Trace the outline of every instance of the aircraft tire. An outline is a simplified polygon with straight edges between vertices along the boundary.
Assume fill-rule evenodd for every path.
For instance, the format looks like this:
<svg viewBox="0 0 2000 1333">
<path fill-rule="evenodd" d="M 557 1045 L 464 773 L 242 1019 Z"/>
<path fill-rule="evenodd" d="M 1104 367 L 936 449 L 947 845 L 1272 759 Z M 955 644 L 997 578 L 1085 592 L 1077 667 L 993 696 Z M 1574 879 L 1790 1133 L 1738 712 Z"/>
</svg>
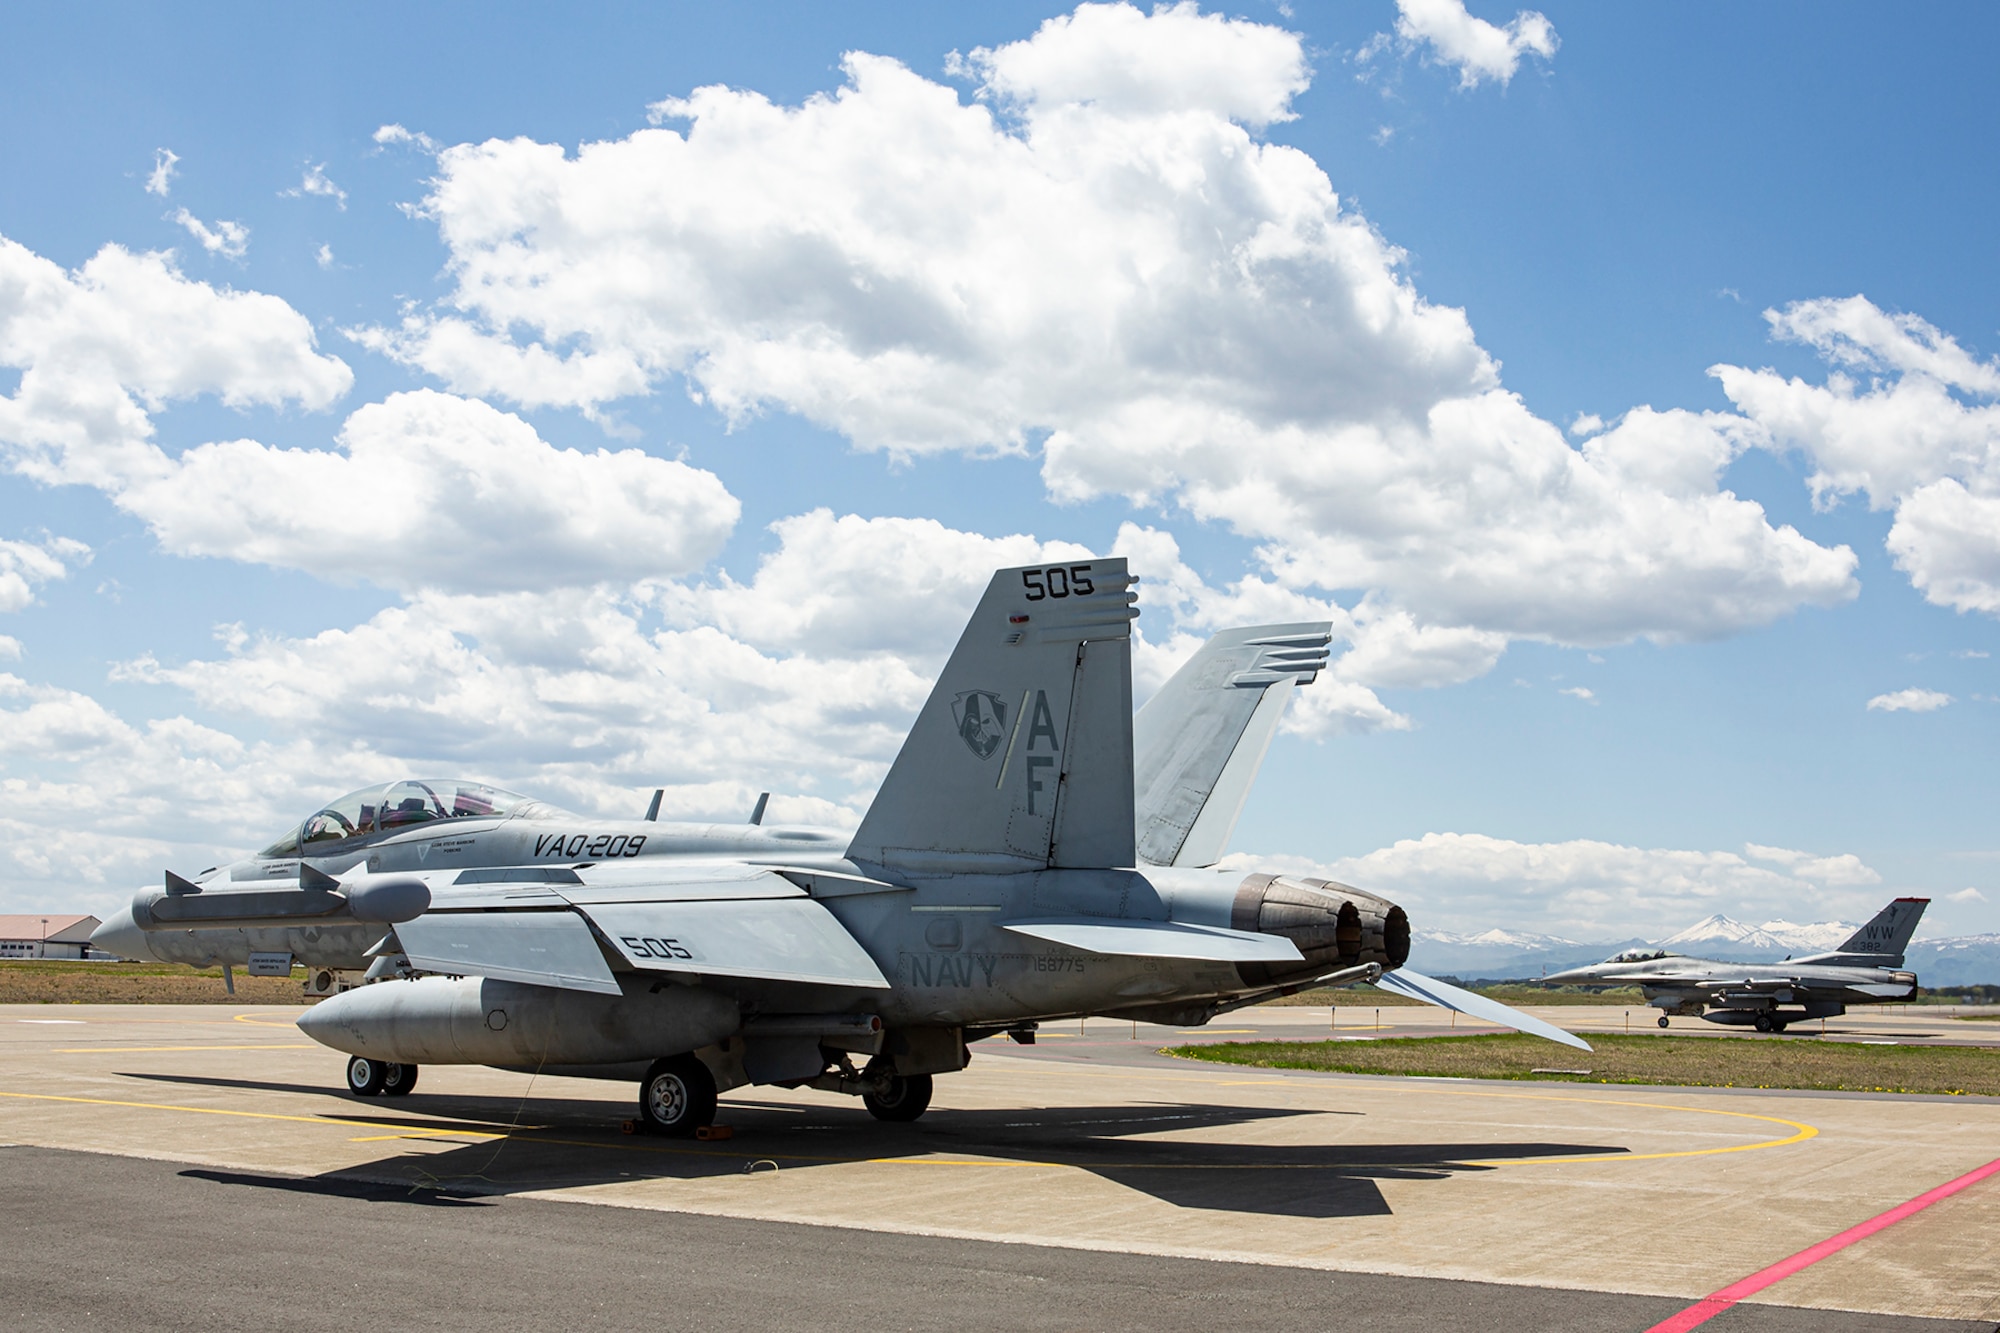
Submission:
<svg viewBox="0 0 2000 1333">
<path fill-rule="evenodd" d="M 1667 1029 L 1670 1025 L 1670 1021 L 1667 1015 L 1661 1015 L 1657 1021 L 1658 1028 Z"/>
<path fill-rule="evenodd" d="M 933 1093 L 933 1080 L 930 1074 L 891 1076 L 886 1094 L 863 1093 L 863 1102 L 870 1114 L 879 1120 L 890 1122 L 909 1122 L 918 1119 L 927 1109 Z"/>
<path fill-rule="evenodd" d="M 697 1130 L 713 1123 L 717 1103 L 717 1092 L 713 1078 L 706 1066 L 695 1056 L 688 1054 L 657 1060 L 649 1070 L 641 1085 L 639 1098 L 641 1122 L 649 1132 L 672 1137 L 692 1137 Z"/>
<path fill-rule="evenodd" d="M 1774 1021 L 1767 1014 L 1758 1014 L 1753 1021 L 1754 1030 L 1765 1033 L 1773 1031 L 1775 1026 Z"/>
<path fill-rule="evenodd" d="M 414 1064 L 391 1064 L 384 1067 L 382 1095 L 392 1097 L 406 1096 L 414 1089 L 418 1080 L 419 1067 Z"/>
<path fill-rule="evenodd" d="M 1772 1028 L 1774 1032 L 1781 1033 L 1785 1032 L 1788 1026 L 1788 1020 L 1773 1019 Z"/>
<path fill-rule="evenodd" d="M 381 1094 L 385 1087 L 387 1066 L 382 1062 L 356 1056 L 349 1061 L 346 1074 L 348 1090 L 354 1095 L 360 1097 L 371 1097 Z"/>
</svg>

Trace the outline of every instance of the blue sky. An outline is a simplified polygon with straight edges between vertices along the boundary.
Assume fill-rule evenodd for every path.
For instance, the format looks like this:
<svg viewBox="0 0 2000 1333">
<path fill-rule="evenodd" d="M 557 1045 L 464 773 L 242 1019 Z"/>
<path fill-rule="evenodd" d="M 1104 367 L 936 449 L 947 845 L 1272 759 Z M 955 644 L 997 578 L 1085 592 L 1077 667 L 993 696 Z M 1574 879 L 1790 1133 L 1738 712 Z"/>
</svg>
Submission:
<svg viewBox="0 0 2000 1333">
<path fill-rule="evenodd" d="M 1407 2 L 1232 11 L 890 6 L 631 7 L 556 18 L 536 7 L 356 7 L 311 17 L 254 7 L 74 6 L 15 16 L 0 73 L 0 491 L 0 909 L 109 907 L 140 882 L 254 846 L 327 795 L 405 770 L 464 772 L 611 814 L 668 784 L 670 812 L 728 818 L 769 787 L 777 818 L 853 822 L 988 570 L 1044 551 L 1118 548 L 1147 580 L 1141 690 L 1221 624 L 1326 613 L 1341 626 L 1344 664 L 1303 694 L 1235 839 L 1239 862 L 1315 866 L 1409 902 L 1422 924 L 1608 937 L 1665 932 L 1702 915 L 1862 918 L 1892 892 L 1935 896 L 1926 934 L 2000 929 L 2000 846 L 1993 841 L 2000 601 L 2000 428 L 1991 66 L 2000 21 L 1980 6 L 1504 7 Z"/>
</svg>

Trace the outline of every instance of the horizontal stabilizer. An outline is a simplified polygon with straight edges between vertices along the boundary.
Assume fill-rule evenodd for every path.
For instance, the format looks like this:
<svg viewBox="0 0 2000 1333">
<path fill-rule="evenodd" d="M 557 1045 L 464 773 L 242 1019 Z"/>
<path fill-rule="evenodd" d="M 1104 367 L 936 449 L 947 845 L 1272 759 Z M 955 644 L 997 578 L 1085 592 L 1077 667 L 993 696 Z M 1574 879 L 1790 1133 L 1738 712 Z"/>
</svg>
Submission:
<svg viewBox="0 0 2000 1333">
<path fill-rule="evenodd" d="M 702 901 L 594 903 L 584 909 L 630 965 L 641 970 L 885 990 L 891 987 L 873 960 L 825 907 L 800 893 L 797 897 Z"/>
<path fill-rule="evenodd" d="M 1584 1040 L 1566 1031 L 1504 1004 L 1411 971 L 1406 967 L 1380 976 L 1375 985 L 1433 1005 L 1465 1013 L 1470 1016 L 1586 1051 L 1593 1049 Z"/>
<path fill-rule="evenodd" d="M 426 972 L 487 977 L 499 980 L 616 995 L 621 991 L 588 925 L 572 911 L 432 912 L 394 927 L 396 939 L 415 970 Z"/>
<path fill-rule="evenodd" d="M 1214 635 L 1146 704 L 1134 719 L 1134 780 L 1137 851 L 1142 864 L 1208 866 L 1221 858 L 1296 684 L 1310 683 L 1326 664 L 1332 627 L 1325 621 L 1230 629 Z"/>
<path fill-rule="evenodd" d="M 1291 940 L 1275 935 L 1169 922 L 1063 918 L 1004 922 L 1002 927 L 1011 932 L 1103 955 L 1179 959 L 1236 963 L 1299 963 L 1304 959 Z"/>
</svg>

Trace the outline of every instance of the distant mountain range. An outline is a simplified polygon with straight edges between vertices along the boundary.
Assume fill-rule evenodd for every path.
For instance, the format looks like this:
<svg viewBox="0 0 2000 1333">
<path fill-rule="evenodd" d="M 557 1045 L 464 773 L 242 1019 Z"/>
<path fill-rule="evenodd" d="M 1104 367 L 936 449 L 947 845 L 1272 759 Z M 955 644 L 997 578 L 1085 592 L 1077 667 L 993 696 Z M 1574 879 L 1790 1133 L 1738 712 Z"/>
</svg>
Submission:
<svg viewBox="0 0 2000 1333">
<path fill-rule="evenodd" d="M 1497 929 L 1472 934 L 1414 930 L 1410 965 L 1432 975 L 1451 975 L 1466 979 L 1528 978 L 1604 959 L 1627 948 L 1656 947 L 1691 955 L 1735 961 L 1778 961 L 1786 956 L 1825 952 L 1838 947 L 1859 928 L 1858 924 L 1836 921 L 1802 924 L 1777 919 L 1753 926 L 1717 913 L 1667 938 L 1579 941 L 1553 935 Z M 2000 983 L 2000 932 L 1913 941 L 1905 960 L 1927 988 Z"/>
</svg>

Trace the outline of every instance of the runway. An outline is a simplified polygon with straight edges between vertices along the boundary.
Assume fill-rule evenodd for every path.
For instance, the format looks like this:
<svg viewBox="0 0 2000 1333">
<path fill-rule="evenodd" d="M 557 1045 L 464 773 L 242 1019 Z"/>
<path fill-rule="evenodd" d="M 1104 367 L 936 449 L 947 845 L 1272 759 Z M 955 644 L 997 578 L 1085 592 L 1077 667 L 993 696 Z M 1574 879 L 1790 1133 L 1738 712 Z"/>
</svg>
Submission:
<svg viewBox="0 0 2000 1333">
<path fill-rule="evenodd" d="M 1178 1037 L 1091 1021 L 1076 1039 L 1045 1038 L 1031 1049 L 981 1042 L 970 1071 L 939 1080 L 933 1112 L 914 1126 L 878 1125 L 850 1100 L 751 1088 L 724 1097 L 728 1143 L 673 1143 L 620 1135 L 632 1091 L 621 1085 L 429 1066 L 409 1099 L 355 1101 L 340 1090 L 342 1058 L 303 1039 L 283 1008 L 0 1006 L 0 1140 L 9 1253 L 23 1256 L 11 1285 L 46 1327 L 81 1327 L 75 1312 L 18 1280 L 41 1270 L 29 1254 L 102 1254 L 127 1275 L 100 1288 L 110 1316 L 145 1289 L 144 1271 L 205 1273 L 216 1302 L 169 1321 L 229 1326 L 272 1282 L 276 1255 L 301 1307 L 361 1298 L 423 1256 L 426 1322 L 439 1322 L 435 1293 L 462 1286 L 465 1310 L 488 1309 L 478 1254 L 532 1285 L 523 1299 L 570 1299 L 594 1320 L 708 1328 L 770 1326 L 750 1315 L 792 1290 L 794 1316 L 828 1327 L 1182 1327 L 1219 1310 L 1269 1328 L 1328 1327 L 1332 1309 L 1384 1328 L 1649 1328 L 1705 1296 L 2000 1156 L 2000 1103 L 1976 1098 L 1906 1098 L 1367 1078 L 1193 1065 L 1150 1054 Z M 1705 1328 L 1981 1328 L 2000 1322 L 1992 1239 L 2000 1234 L 2000 1177 L 1978 1183 L 1779 1281 Z M 1258 1021 L 1301 1035 L 1326 1010 Z M 899 1293 L 888 1305 L 857 1292 L 879 1282 Z"/>
</svg>

